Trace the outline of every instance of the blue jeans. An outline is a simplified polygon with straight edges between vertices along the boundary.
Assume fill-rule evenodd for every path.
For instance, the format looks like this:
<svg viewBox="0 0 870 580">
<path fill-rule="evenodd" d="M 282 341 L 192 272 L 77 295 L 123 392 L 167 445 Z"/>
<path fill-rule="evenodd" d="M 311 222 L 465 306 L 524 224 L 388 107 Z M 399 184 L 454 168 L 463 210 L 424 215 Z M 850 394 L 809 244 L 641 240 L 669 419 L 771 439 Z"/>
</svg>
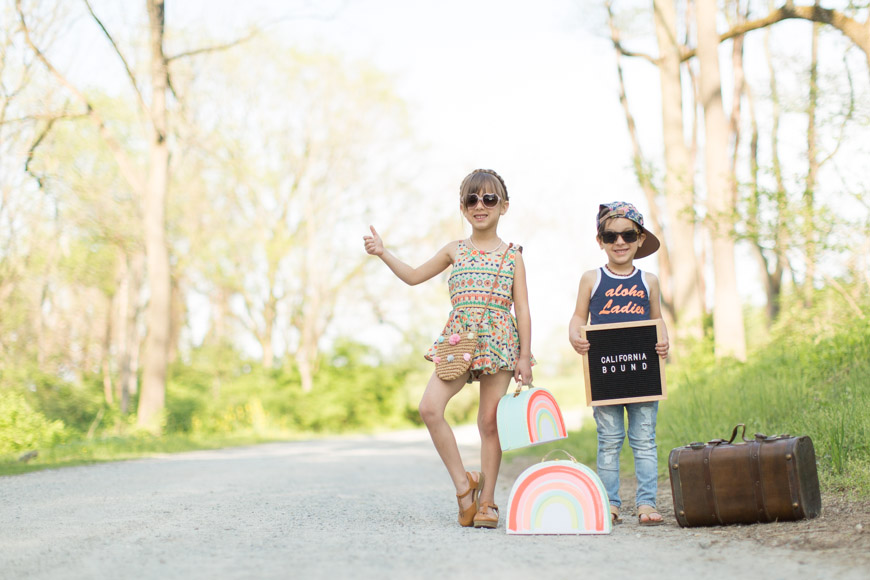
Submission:
<svg viewBox="0 0 870 580">
<path fill-rule="evenodd" d="M 625 427 L 624 414 L 628 413 L 628 433 L 629 443 L 634 455 L 637 484 L 636 506 L 645 505 L 656 507 L 657 479 L 657 447 L 655 437 L 655 432 L 658 401 L 599 406 L 593 408 L 593 415 L 597 424 L 598 442 L 597 470 L 612 505 L 619 507 L 621 503 L 619 496 L 619 457 L 625 437 Z"/>
</svg>

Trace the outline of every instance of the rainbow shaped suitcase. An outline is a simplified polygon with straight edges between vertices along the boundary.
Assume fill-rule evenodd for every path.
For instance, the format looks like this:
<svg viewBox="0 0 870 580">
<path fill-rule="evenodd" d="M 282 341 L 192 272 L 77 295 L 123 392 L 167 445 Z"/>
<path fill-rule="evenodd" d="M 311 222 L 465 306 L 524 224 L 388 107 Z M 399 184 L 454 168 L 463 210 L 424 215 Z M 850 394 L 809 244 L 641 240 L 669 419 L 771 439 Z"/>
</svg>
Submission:
<svg viewBox="0 0 870 580">
<path fill-rule="evenodd" d="M 497 409 L 497 425 L 501 447 L 503 451 L 541 444 L 566 438 L 567 432 L 561 412 L 555 398 L 547 389 L 531 386 L 522 392 L 522 385 L 518 385 L 515 392 L 506 394 L 500 399 Z"/>
<path fill-rule="evenodd" d="M 526 469 L 516 480 L 511 490 L 508 504 L 506 526 L 507 534 L 525 535 L 552 534 L 568 535 L 609 534 L 612 528 L 609 505 L 605 489 L 598 475 L 565 452 L 571 460 L 545 460 Z"/>
</svg>

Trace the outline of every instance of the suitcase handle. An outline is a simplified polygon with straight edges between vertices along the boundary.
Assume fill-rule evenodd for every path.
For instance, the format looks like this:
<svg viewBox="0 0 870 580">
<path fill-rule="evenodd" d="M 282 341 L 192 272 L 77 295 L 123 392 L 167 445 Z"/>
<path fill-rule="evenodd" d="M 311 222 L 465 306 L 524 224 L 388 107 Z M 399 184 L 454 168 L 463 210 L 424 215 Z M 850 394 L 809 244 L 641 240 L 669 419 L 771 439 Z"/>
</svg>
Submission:
<svg viewBox="0 0 870 580">
<path fill-rule="evenodd" d="M 772 442 L 791 438 L 790 434 L 784 434 L 769 436 L 763 434 L 757 433 L 755 435 L 755 440 L 762 443 L 767 442 Z"/>
<path fill-rule="evenodd" d="M 751 441 L 745 438 L 745 430 L 746 429 L 745 424 L 741 423 L 736 425 L 733 430 L 731 437 L 728 442 L 730 445 L 736 437 L 738 429 L 742 427 L 741 437 L 745 443 Z"/>
<path fill-rule="evenodd" d="M 574 457 L 569 453 L 566 451 L 562 449 L 554 449 L 549 452 L 542 458 L 541 462 L 543 462 L 547 460 L 551 454 L 555 453 L 556 452 L 561 452 L 568 456 L 574 463 L 578 463 L 578 462 L 575 457 Z"/>
<path fill-rule="evenodd" d="M 792 437 L 788 434 L 784 434 L 769 436 L 756 432 L 753 439 L 747 439 L 745 435 L 746 428 L 744 423 L 735 425 L 729 440 L 719 439 L 715 439 L 711 440 L 706 443 L 702 442 L 692 442 L 687 447 L 696 450 L 704 449 L 707 445 L 714 446 L 732 444 L 736 438 L 738 430 L 742 428 L 741 435 L 743 442 L 748 443 L 756 442 L 761 443 L 778 441 Z"/>
<path fill-rule="evenodd" d="M 520 382 L 518 382 L 517 385 L 516 389 L 513 395 L 513 397 L 518 397 L 521 393 L 522 389 L 524 385 Z M 530 390 L 536 387 L 531 383 L 527 385 L 527 386 Z"/>
<path fill-rule="evenodd" d="M 726 440 L 722 439 L 715 439 L 708 441 L 706 445 L 719 446 L 717 445 L 733 444 L 734 441 L 737 435 L 738 429 L 742 428 L 741 437 L 745 443 L 753 441 L 745 437 L 745 424 L 741 423 L 736 425 L 733 430 L 730 439 Z M 694 449 L 698 449 L 703 448 L 706 444 L 698 443 L 693 443 L 689 445 Z M 756 433 L 756 439 L 760 436 Z"/>
<path fill-rule="evenodd" d="M 769 436 L 759 433 L 754 433 L 754 439 L 747 439 L 745 436 L 745 424 L 742 423 L 735 426 L 732 432 L 731 438 L 726 442 L 730 445 L 736 437 L 738 429 L 742 427 L 741 437 L 745 443 L 749 443 L 754 441 L 761 442 L 771 442 L 790 438 L 790 434 L 784 434 Z M 726 443 L 724 440 L 718 439 L 710 442 L 712 444 L 717 444 Z"/>
</svg>

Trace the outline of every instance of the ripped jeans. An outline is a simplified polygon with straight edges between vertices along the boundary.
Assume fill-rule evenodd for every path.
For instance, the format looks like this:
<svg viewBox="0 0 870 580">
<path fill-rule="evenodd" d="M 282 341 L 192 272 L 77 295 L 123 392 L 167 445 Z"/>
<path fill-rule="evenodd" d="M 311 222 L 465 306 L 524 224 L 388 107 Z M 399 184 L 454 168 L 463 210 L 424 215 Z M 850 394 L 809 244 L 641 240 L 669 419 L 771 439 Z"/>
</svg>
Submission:
<svg viewBox="0 0 870 580">
<path fill-rule="evenodd" d="M 597 424 L 598 442 L 597 470 L 612 505 L 619 507 L 621 503 L 619 496 L 619 457 L 625 437 L 625 425 L 624 414 L 628 413 L 628 433 L 629 443 L 634 455 L 637 484 L 636 506 L 645 505 L 656 507 L 657 479 L 657 447 L 655 437 L 655 432 L 658 401 L 600 406 L 593 407 L 593 415 Z"/>
</svg>

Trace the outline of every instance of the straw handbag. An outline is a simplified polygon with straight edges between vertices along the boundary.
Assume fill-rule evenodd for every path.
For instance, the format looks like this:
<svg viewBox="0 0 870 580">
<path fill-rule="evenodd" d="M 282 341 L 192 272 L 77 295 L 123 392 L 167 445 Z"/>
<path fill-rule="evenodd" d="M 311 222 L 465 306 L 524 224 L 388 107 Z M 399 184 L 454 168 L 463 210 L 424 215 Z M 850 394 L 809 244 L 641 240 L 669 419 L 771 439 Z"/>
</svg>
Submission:
<svg viewBox="0 0 870 580">
<path fill-rule="evenodd" d="M 459 333 L 447 334 L 439 337 L 436 344 L 436 355 L 433 359 L 436 365 L 436 375 L 444 381 L 451 381 L 458 378 L 469 371 L 478 343 L 478 328 L 476 324 L 473 329 Z M 484 310 L 488 308 L 493 296 L 493 292 L 504 263 L 505 258 L 514 244 L 510 243 L 504 253 L 495 277 L 495 283 L 491 289 Z"/>
</svg>

